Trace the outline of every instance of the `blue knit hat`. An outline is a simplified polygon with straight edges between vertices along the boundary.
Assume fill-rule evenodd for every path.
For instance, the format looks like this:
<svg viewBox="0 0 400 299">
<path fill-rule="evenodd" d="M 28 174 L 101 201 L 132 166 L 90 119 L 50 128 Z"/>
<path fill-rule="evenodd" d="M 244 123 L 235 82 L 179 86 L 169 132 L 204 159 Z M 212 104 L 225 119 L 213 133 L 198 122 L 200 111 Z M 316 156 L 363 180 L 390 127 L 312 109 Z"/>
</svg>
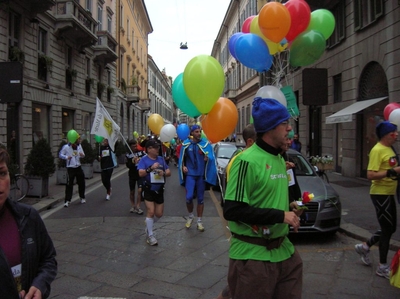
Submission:
<svg viewBox="0 0 400 299">
<path fill-rule="evenodd" d="M 201 127 L 198 125 L 194 125 L 192 126 L 191 127 L 190 132 L 194 132 L 192 131 L 199 129 L 201 130 Z"/>
<path fill-rule="evenodd" d="M 266 98 L 256 97 L 253 102 L 252 115 L 255 129 L 257 133 L 263 133 L 271 130 L 290 118 L 290 114 L 288 113 L 287 108 L 278 101 L 270 98 Z"/>
<path fill-rule="evenodd" d="M 397 125 L 392 123 L 388 121 L 383 121 L 376 126 L 376 134 L 378 138 L 379 139 L 380 139 L 389 133 L 397 131 Z"/>
</svg>

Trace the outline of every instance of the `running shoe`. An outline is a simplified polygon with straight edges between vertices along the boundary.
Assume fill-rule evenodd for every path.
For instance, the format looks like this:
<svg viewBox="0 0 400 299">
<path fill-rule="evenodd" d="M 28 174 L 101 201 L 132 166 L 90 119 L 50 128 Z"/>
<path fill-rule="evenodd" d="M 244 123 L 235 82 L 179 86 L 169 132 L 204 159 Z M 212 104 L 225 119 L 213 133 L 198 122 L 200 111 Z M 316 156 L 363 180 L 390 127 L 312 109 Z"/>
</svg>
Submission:
<svg viewBox="0 0 400 299">
<path fill-rule="evenodd" d="M 135 212 L 135 208 L 133 206 L 130 210 L 130 213 L 134 213 Z"/>
<path fill-rule="evenodd" d="M 110 200 L 110 196 L 111 195 L 107 194 L 106 199 L 106 201 L 109 201 Z"/>
<path fill-rule="evenodd" d="M 141 210 L 140 206 L 139 208 L 135 208 L 135 212 L 139 215 L 142 215 L 143 214 L 143 210 Z"/>
<path fill-rule="evenodd" d="M 187 221 L 185 225 L 188 230 L 191 226 L 193 221 L 193 218 L 189 218 L 191 217 L 187 218 Z"/>
<path fill-rule="evenodd" d="M 202 223 L 203 222 L 197 222 L 197 228 L 200 232 L 204 232 L 205 229 Z"/>
<path fill-rule="evenodd" d="M 66 203 L 65 201 L 64 207 L 67 208 L 68 208 L 69 204 L 68 200 Z"/>
<path fill-rule="evenodd" d="M 385 278 L 390 279 L 390 269 L 389 265 L 385 264 L 387 265 L 382 265 L 380 264 L 377 268 L 376 273 L 377 275 Z"/>
<path fill-rule="evenodd" d="M 82 203 L 80 204 L 85 204 L 86 202 L 87 201 L 83 198 L 81 198 L 80 202 Z"/>
<path fill-rule="evenodd" d="M 147 243 L 151 246 L 159 245 L 158 244 L 158 243 L 156 239 L 153 235 L 149 236 L 147 238 Z"/>
<path fill-rule="evenodd" d="M 371 262 L 369 256 L 370 250 L 368 249 L 367 251 L 364 247 L 363 244 L 356 244 L 355 247 L 355 251 L 360 255 L 362 262 L 366 265 L 370 266 L 371 264 Z"/>
</svg>

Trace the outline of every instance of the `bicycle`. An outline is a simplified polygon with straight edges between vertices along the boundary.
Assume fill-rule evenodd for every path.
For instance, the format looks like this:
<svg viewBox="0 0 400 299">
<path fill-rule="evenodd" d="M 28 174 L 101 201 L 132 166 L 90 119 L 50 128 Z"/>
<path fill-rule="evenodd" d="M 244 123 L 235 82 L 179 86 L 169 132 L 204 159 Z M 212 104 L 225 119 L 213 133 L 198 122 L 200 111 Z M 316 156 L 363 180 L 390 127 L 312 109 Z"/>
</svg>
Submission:
<svg viewBox="0 0 400 299">
<path fill-rule="evenodd" d="M 12 175 L 10 174 L 11 183 L 10 194 L 11 195 L 9 195 L 11 199 L 18 202 L 25 198 L 28 192 L 29 188 L 29 180 L 22 174 L 16 174 Z"/>
</svg>

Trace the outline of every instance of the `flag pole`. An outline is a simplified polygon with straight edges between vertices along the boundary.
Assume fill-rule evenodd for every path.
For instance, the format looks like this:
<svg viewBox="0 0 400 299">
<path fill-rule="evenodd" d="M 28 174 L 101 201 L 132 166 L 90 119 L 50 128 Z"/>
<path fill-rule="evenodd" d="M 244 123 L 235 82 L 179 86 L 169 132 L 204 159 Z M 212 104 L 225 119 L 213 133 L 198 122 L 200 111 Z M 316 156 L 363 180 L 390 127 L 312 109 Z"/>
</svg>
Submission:
<svg viewBox="0 0 400 299">
<path fill-rule="evenodd" d="M 131 154 L 133 154 L 132 150 L 124 137 L 121 132 L 120 133 L 119 131 L 120 135 L 127 146 Z"/>
</svg>

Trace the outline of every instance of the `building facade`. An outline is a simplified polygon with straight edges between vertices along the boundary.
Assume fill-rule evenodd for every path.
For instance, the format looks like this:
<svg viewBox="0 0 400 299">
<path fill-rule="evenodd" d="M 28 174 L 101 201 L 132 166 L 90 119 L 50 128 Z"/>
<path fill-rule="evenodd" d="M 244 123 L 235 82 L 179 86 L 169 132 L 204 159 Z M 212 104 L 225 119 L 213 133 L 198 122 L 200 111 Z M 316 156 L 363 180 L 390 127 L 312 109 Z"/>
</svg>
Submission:
<svg viewBox="0 0 400 299">
<path fill-rule="evenodd" d="M 333 156 L 335 163 L 335 171 L 351 177 L 365 177 L 369 151 L 376 142 L 375 131 L 376 124 L 383 119 L 383 108 L 390 102 L 397 102 L 400 95 L 399 86 L 398 58 L 400 44 L 396 42 L 400 35 L 399 29 L 400 6 L 398 2 L 381 0 L 370 1 L 364 0 L 328 0 L 324 1 L 306 0 L 312 11 L 319 9 L 327 9 L 335 15 L 335 30 L 327 42 L 326 51 L 316 62 L 308 66 L 295 68 L 288 66 L 277 81 L 277 69 L 273 66 L 270 71 L 261 74 L 244 67 L 230 55 L 227 42 L 232 34 L 241 31 L 241 26 L 247 17 L 257 14 L 266 1 L 231 1 L 211 54 L 218 59 L 223 67 L 226 75 L 225 96 L 235 102 L 239 113 L 239 120 L 236 134 L 240 136 L 242 129 L 250 120 L 252 101 L 258 89 L 265 85 L 274 85 L 280 88 L 287 85 L 291 86 L 296 96 L 300 114 L 298 121 L 292 121 L 295 132 L 299 133 L 303 148 L 303 154 L 308 156 L 329 154 Z M 274 60 L 285 61 L 284 55 L 290 54 L 290 49 L 287 54 L 276 55 Z"/>
</svg>

